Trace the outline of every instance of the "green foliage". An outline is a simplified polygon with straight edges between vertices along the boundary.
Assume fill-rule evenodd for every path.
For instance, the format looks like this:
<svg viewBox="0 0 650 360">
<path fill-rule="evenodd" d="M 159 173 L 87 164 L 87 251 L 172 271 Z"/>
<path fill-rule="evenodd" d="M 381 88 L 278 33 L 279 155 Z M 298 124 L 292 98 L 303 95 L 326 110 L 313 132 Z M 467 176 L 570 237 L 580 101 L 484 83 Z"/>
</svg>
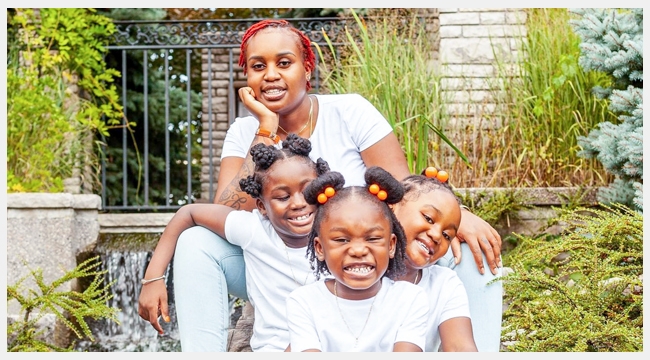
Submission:
<svg viewBox="0 0 650 360">
<path fill-rule="evenodd" d="M 110 287 L 113 283 L 105 284 L 104 275 L 106 271 L 97 270 L 101 265 L 98 261 L 99 255 L 81 263 L 74 269 L 67 272 L 60 278 L 48 284 L 44 281 L 41 269 L 30 270 L 30 275 L 35 283 L 36 287 L 26 292 L 22 289 L 27 276 L 19 280 L 13 285 L 7 287 L 7 302 L 16 301 L 21 305 L 22 318 L 8 325 L 7 332 L 9 340 L 7 350 L 11 352 L 72 351 L 74 344 L 67 348 L 62 348 L 43 340 L 43 330 L 38 330 L 37 322 L 47 313 L 51 313 L 79 338 L 87 337 L 94 342 L 93 334 L 86 321 L 90 318 L 94 319 L 105 318 L 118 323 L 117 315 L 118 309 L 109 307 L 107 303 L 112 296 L 110 292 Z M 75 279 L 92 278 L 92 280 L 83 292 L 58 290 L 62 287 Z"/>
<path fill-rule="evenodd" d="M 503 277 L 506 308 L 503 315 L 502 341 L 509 351 L 538 352 L 614 352 L 643 350 L 643 218 L 641 214 L 621 205 L 596 209 L 581 208 L 563 213 L 558 219 L 566 230 L 558 236 L 521 237 L 519 245 L 503 257 L 504 265 L 514 270 Z"/>
<path fill-rule="evenodd" d="M 476 177 L 487 177 L 488 181 L 481 186 L 509 186 L 532 187 L 557 186 L 600 186 L 608 183 L 599 163 L 579 156 L 580 147 L 577 139 L 586 134 L 600 122 L 614 119 L 614 115 L 607 110 L 607 103 L 592 94 L 591 90 L 594 86 L 610 84 L 609 78 L 603 74 L 584 71 L 578 64 L 580 39 L 572 30 L 569 24 L 570 15 L 566 9 L 557 8 L 526 9 L 526 34 L 514 35 L 519 54 L 514 63 L 507 57 L 495 55 L 497 75 L 494 80 L 495 97 L 498 108 L 504 112 L 497 115 L 504 125 L 494 133 L 486 144 L 471 153 L 481 158 L 473 168 L 485 170 L 485 175 L 477 172 Z M 482 164 L 497 164 L 488 167 Z"/>
<path fill-rule="evenodd" d="M 347 27 L 345 45 L 335 51 L 332 40 L 323 32 L 330 51 L 327 58 L 318 47 L 320 58 L 333 60 L 321 62 L 322 70 L 325 75 L 322 85 L 322 90 L 334 93 L 358 93 L 365 97 L 386 117 L 404 150 L 409 168 L 414 174 L 431 165 L 437 165 L 442 159 L 432 159 L 441 145 L 434 135 L 454 149 L 461 158 L 467 160 L 464 154 L 455 147 L 442 131 L 444 124 L 444 104 L 440 81 L 429 63 L 430 52 L 432 51 L 431 42 L 423 25 L 417 15 L 386 10 L 386 16 L 368 17 L 368 24 L 353 11 L 351 12 L 360 30 L 357 34 Z M 340 58 L 334 55 L 337 51 L 341 51 Z"/>
<path fill-rule="evenodd" d="M 523 194 L 522 190 L 510 189 L 503 189 L 490 192 L 484 190 L 472 193 L 468 189 L 463 193 L 456 192 L 463 204 L 469 207 L 472 212 L 482 219 L 491 224 L 496 224 L 497 222 L 504 221 L 508 222 L 512 219 L 516 219 L 518 211 L 531 207 L 527 203 L 528 199 Z"/>
<path fill-rule="evenodd" d="M 37 13 L 32 9 L 13 9 L 8 12 L 8 26 L 14 36 L 8 46 L 7 83 L 7 144 L 8 192 L 59 192 L 63 190 L 63 179 L 71 177 L 74 170 L 88 166 L 96 168 L 98 164 L 91 145 L 84 143 L 84 139 L 96 131 L 105 135 L 110 127 L 119 124 L 122 115 L 115 88 L 112 84 L 114 77 L 119 76 L 117 71 L 106 68 L 103 58 L 107 39 L 114 29 L 109 19 L 98 15 L 92 9 L 56 8 L 41 8 Z M 76 85 L 81 89 L 82 97 L 70 90 Z M 93 179 L 83 179 L 92 187 Z"/>
<path fill-rule="evenodd" d="M 615 175 L 616 179 L 599 194 L 600 200 L 606 203 L 617 202 L 643 210 L 643 38 L 643 8 L 622 10 L 614 9 L 589 9 L 572 9 L 577 16 L 571 23 L 582 40 L 581 47 L 580 65 L 586 70 L 607 74 L 613 80 L 610 87 L 595 87 L 594 91 L 600 98 L 608 98 L 610 110 L 618 115 L 618 121 L 603 121 L 586 136 L 579 137 L 580 145 L 585 149 L 579 154 L 585 157 L 598 159 L 607 171 Z"/>
</svg>

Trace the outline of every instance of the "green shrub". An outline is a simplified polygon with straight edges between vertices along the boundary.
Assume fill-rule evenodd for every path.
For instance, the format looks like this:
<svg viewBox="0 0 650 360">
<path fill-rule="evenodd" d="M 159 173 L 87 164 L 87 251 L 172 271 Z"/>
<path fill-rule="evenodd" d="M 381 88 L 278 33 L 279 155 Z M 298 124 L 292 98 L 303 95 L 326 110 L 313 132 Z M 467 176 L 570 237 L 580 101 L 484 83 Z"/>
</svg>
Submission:
<svg viewBox="0 0 650 360">
<path fill-rule="evenodd" d="M 108 37 L 115 29 L 110 19 L 95 14 L 94 9 L 64 8 L 42 8 L 37 11 L 33 9 L 9 9 L 8 14 L 8 29 L 9 35 L 7 73 L 7 192 L 63 192 L 63 179 L 71 177 L 76 169 L 94 168 L 95 172 L 85 174 L 84 183 L 90 188 L 97 183 L 93 176 L 98 168 L 97 152 L 92 143 L 92 135 L 97 132 L 107 135 L 108 127 L 120 125 L 122 114 L 112 79 L 120 74 L 116 70 L 106 68 L 103 58 Z M 77 86 L 81 91 L 74 91 Z"/>
<path fill-rule="evenodd" d="M 67 348 L 62 348 L 54 344 L 49 343 L 44 340 L 44 330 L 38 330 L 37 322 L 47 313 L 52 314 L 80 339 L 87 337 L 93 342 L 94 338 L 86 320 L 90 318 L 95 319 L 106 318 L 119 323 L 117 316 L 118 309 L 109 307 L 107 303 L 112 296 L 110 292 L 110 287 L 114 283 L 106 284 L 104 276 L 106 271 L 97 270 L 100 264 L 97 256 L 80 263 L 75 269 L 67 272 L 60 278 L 49 284 L 44 282 L 42 270 L 38 269 L 30 271 L 30 275 L 21 279 L 14 284 L 7 287 L 7 302 L 16 301 L 21 305 L 21 317 L 7 326 L 8 352 L 31 352 L 72 351 L 74 343 Z M 92 279 L 83 292 L 57 290 L 63 285 L 75 280 Z M 36 287 L 27 291 L 23 291 L 22 287 L 25 281 L 30 276 L 34 280 Z"/>
<path fill-rule="evenodd" d="M 503 258 L 504 266 L 512 268 L 513 272 L 503 276 L 505 309 L 503 316 L 502 341 L 509 351 L 538 352 L 598 352 L 643 351 L 643 218 L 641 214 L 621 205 L 596 209 L 579 208 L 562 214 L 558 219 L 566 231 L 558 236 L 520 237 L 519 245 Z"/>
</svg>

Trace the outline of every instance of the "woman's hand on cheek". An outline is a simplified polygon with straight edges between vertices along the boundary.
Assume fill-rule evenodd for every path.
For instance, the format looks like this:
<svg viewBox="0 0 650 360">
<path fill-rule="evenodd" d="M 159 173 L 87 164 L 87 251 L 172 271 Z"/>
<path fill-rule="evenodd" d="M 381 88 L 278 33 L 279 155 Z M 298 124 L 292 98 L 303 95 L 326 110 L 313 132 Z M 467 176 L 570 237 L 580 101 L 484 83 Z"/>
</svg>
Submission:
<svg viewBox="0 0 650 360">
<path fill-rule="evenodd" d="M 273 132 L 277 131 L 279 120 L 279 116 L 270 110 L 263 104 L 257 100 L 254 90 L 250 87 L 243 87 L 239 89 L 239 97 L 246 108 L 260 123 L 260 127 Z"/>
<path fill-rule="evenodd" d="M 456 236 L 452 241 L 451 245 L 453 254 L 457 264 L 461 261 L 461 255 L 460 242 L 466 242 L 471 251 L 480 273 L 485 274 L 483 258 L 484 253 L 488 265 L 492 274 L 497 275 L 497 268 L 501 266 L 501 249 L 502 241 L 500 236 L 494 228 L 484 220 L 467 210 L 463 210 L 460 225 Z"/>
</svg>

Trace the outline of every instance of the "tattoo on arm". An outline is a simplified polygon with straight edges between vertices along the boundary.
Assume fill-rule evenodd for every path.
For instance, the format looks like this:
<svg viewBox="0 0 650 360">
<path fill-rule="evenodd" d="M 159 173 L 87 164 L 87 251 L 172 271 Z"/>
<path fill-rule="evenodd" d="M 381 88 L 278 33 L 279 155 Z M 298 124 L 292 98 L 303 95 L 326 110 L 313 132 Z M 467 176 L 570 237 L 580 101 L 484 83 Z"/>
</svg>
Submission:
<svg viewBox="0 0 650 360">
<path fill-rule="evenodd" d="M 250 153 L 246 158 L 240 170 L 230 183 L 226 187 L 220 196 L 217 202 L 230 207 L 236 210 L 247 209 L 247 203 L 252 200 L 249 195 L 241 190 L 239 184 L 239 180 L 244 178 L 254 173 L 254 165 Z"/>
</svg>

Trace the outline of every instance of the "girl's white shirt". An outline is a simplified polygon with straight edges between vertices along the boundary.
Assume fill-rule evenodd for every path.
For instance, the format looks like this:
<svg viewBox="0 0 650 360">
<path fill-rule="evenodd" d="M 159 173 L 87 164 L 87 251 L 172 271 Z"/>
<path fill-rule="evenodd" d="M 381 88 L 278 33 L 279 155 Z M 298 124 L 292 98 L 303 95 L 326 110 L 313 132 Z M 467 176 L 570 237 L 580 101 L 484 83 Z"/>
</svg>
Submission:
<svg viewBox="0 0 650 360">
<path fill-rule="evenodd" d="M 296 352 L 311 349 L 316 349 L 326 352 L 392 352 L 395 342 L 410 342 L 424 349 L 427 329 L 428 299 L 423 289 L 407 281 L 393 281 L 385 276 L 382 280 L 382 287 L 375 297 L 363 300 L 348 300 L 335 297 L 328 289 L 323 280 L 299 288 L 292 293 L 287 300 L 287 317 L 291 339 L 291 350 Z M 372 311 L 368 314 L 372 304 Z"/>
<path fill-rule="evenodd" d="M 286 299 L 291 292 L 299 287 L 294 280 L 293 273 L 299 283 L 312 283 L 316 280 L 313 272 L 306 257 L 306 247 L 300 248 L 285 248 L 284 242 L 279 237 L 269 221 L 262 216 L 257 209 L 252 211 L 233 211 L 228 214 L 225 223 L 225 236 L 228 241 L 242 248 L 246 267 L 246 281 L 248 297 L 254 308 L 255 318 L 250 344 L 253 351 L 284 351 L 289 343 L 289 336 L 286 319 L 285 309 Z M 291 266 L 289 266 L 286 250 L 290 258 Z"/>
<path fill-rule="evenodd" d="M 437 265 L 434 265 L 423 269 L 422 274 L 422 278 L 417 285 L 425 291 L 429 300 L 429 314 L 427 324 L 427 331 L 425 352 L 437 352 L 441 342 L 440 340 L 439 327 L 441 323 L 452 318 L 463 317 L 471 318 L 470 313 L 468 298 L 465 287 L 455 271 L 451 269 Z"/>
</svg>

